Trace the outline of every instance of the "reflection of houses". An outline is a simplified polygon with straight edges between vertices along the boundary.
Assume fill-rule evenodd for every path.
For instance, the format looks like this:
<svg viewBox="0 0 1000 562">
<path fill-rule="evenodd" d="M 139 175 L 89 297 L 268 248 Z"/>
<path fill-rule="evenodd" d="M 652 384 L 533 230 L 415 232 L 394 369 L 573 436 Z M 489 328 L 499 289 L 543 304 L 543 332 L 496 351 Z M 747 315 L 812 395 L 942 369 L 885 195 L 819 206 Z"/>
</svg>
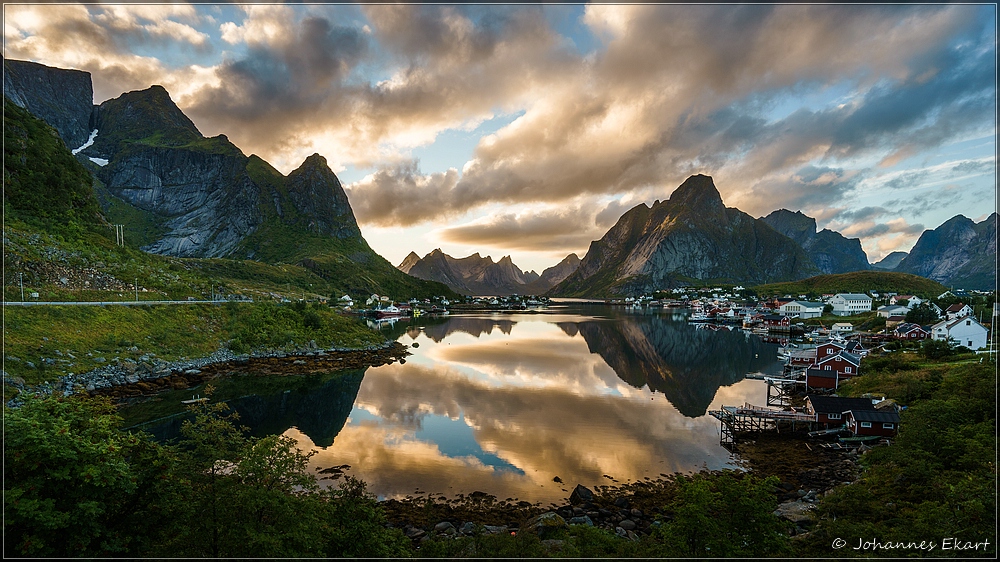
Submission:
<svg viewBox="0 0 1000 562">
<path fill-rule="evenodd" d="M 964 346 L 972 350 L 984 349 L 987 344 L 988 329 L 971 317 L 965 317 L 952 320 L 944 320 L 931 327 L 931 337 L 935 340 L 947 340 L 952 339 L 956 341 L 958 345 Z"/>
</svg>

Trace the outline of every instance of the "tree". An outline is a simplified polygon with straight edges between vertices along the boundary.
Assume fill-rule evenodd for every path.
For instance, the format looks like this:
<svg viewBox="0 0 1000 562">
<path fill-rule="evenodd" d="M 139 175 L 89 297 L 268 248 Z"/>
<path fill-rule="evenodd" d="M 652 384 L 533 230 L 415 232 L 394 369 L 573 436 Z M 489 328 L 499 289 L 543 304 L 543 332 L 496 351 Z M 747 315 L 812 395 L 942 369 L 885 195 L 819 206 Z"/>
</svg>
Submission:
<svg viewBox="0 0 1000 562">
<path fill-rule="evenodd" d="M 936 360 L 946 358 L 954 354 L 956 347 L 956 343 L 954 339 L 949 338 L 948 340 L 936 340 L 932 339 L 924 340 L 921 346 L 921 352 L 926 359 Z"/>
<path fill-rule="evenodd" d="M 926 325 L 934 323 L 939 319 L 937 311 L 931 306 L 925 303 L 920 303 L 908 311 L 905 317 L 906 322 L 909 322 L 921 325 Z"/>
<path fill-rule="evenodd" d="M 145 435 L 128 433 L 119 429 L 121 422 L 109 400 L 77 397 L 42 398 L 28 397 L 20 408 L 4 410 L 5 435 L 4 452 L 4 516 L 5 552 L 8 556 L 81 556 L 142 555 L 149 543 L 156 540 L 159 519 L 157 511 L 164 478 L 172 461 L 168 451 L 149 441 Z"/>
</svg>

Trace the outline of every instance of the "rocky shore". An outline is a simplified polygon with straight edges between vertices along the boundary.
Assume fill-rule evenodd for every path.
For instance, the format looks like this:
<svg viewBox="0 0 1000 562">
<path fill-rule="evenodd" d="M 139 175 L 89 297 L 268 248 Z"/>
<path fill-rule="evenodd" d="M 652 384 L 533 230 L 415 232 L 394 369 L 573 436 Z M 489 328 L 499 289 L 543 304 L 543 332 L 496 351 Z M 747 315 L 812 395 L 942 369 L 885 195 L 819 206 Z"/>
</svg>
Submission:
<svg viewBox="0 0 1000 562">
<path fill-rule="evenodd" d="M 163 390 L 189 388 L 216 377 L 225 376 L 237 370 L 267 376 L 302 374 L 369 367 L 405 361 L 408 352 L 406 346 L 397 342 L 391 342 L 360 348 L 320 348 L 312 341 L 304 347 L 288 351 L 271 350 L 248 354 L 235 354 L 225 348 L 203 358 L 166 361 L 157 358 L 152 354 L 143 355 L 136 360 L 125 360 L 81 374 L 69 374 L 52 383 L 44 383 L 35 387 L 29 387 L 4 373 L 4 382 L 22 392 L 45 395 L 56 393 L 65 395 L 80 394 L 107 396 L 117 399 L 155 394 Z M 16 397 L 7 403 L 14 408 L 20 404 L 20 398 Z"/>
<path fill-rule="evenodd" d="M 525 530 L 536 533 L 543 539 L 552 530 L 575 525 L 583 525 L 603 528 L 627 540 L 640 540 L 643 535 L 649 535 L 656 526 L 671 520 L 671 514 L 663 509 L 676 495 L 676 475 L 661 475 L 660 478 L 613 486 L 597 486 L 592 490 L 581 485 L 576 485 L 565 504 L 544 506 L 514 499 L 501 500 L 480 491 L 450 499 L 418 496 L 381 501 L 391 526 L 399 528 L 417 545 L 426 540 L 447 540 L 477 534 L 515 534 Z M 755 440 L 740 444 L 738 455 L 747 473 L 760 478 L 775 476 L 779 481 L 774 491 L 778 504 L 775 514 L 788 522 L 792 536 L 807 534 L 815 522 L 814 511 L 818 502 L 836 487 L 854 481 L 858 475 L 857 453 L 823 449 L 818 442 L 799 435 L 760 434 Z"/>
</svg>

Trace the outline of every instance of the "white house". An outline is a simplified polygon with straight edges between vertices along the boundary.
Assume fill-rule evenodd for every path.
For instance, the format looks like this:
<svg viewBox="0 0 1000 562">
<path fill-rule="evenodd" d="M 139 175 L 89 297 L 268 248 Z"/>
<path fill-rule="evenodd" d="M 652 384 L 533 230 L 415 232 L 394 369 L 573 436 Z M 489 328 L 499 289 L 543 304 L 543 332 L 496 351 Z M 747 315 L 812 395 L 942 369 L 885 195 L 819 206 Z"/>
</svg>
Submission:
<svg viewBox="0 0 1000 562">
<path fill-rule="evenodd" d="M 961 303 L 957 303 L 948 307 L 945 311 L 948 320 L 970 316 L 973 314 L 973 309 L 968 305 Z"/>
<path fill-rule="evenodd" d="M 850 323 L 834 323 L 831 328 L 831 331 L 835 334 L 842 334 L 849 333 L 853 332 L 853 325 Z"/>
<path fill-rule="evenodd" d="M 778 314 L 790 316 L 797 316 L 803 319 L 820 317 L 822 315 L 824 304 L 820 302 L 798 301 L 798 300 L 785 303 L 778 307 L 777 312 Z"/>
<path fill-rule="evenodd" d="M 988 338 L 988 329 L 971 317 L 964 317 L 951 320 L 944 320 L 931 327 L 931 338 L 935 340 L 943 340 L 954 339 L 957 344 L 973 350 L 986 349 Z"/>
<path fill-rule="evenodd" d="M 841 316 L 845 316 L 870 311 L 872 307 L 872 298 L 864 294 L 838 293 L 829 302 L 833 308 L 833 314 Z"/>
<path fill-rule="evenodd" d="M 892 305 L 896 305 L 900 301 L 905 300 L 908 302 L 905 306 L 909 309 L 911 309 L 915 306 L 925 301 L 916 296 L 909 295 L 895 295 L 889 299 L 889 303 Z"/>
<path fill-rule="evenodd" d="M 877 315 L 883 317 L 888 318 L 892 316 L 905 316 L 909 310 L 906 306 L 892 305 L 887 305 L 877 308 Z"/>
</svg>

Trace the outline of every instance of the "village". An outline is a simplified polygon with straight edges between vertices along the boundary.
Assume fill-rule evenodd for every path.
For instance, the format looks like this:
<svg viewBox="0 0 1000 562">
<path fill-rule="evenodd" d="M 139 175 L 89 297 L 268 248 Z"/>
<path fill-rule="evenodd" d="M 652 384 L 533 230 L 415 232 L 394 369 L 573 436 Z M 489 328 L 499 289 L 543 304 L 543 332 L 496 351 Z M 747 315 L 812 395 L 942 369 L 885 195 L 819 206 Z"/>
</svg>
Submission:
<svg viewBox="0 0 1000 562">
<path fill-rule="evenodd" d="M 752 373 L 747 377 L 762 380 L 768 386 L 765 405 L 724 406 L 708 413 L 720 421 L 721 444 L 734 451 L 739 439 L 751 439 L 762 432 L 796 434 L 816 438 L 837 438 L 834 442 L 820 443 L 821 447 L 852 450 L 890 443 L 898 429 L 901 406 L 891 399 L 875 396 L 849 398 L 836 395 L 843 383 L 863 374 L 862 359 L 871 354 L 912 353 L 924 346 L 938 346 L 946 349 L 981 354 L 996 353 L 989 330 L 998 309 L 989 293 L 954 290 L 927 300 L 914 295 L 841 293 L 825 295 L 817 302 L 789 296 L 769 298 L 750 305 L 735 303 L 716 291 L 711 298 L 698 298 L 686 303 L 692 310 L 689 319 L 700 327 L 750 330 L 770 341 L 781 343 L 778 356 L 785 362 L 781 377 Z M 967 302 L 986 301 L 992 316 L 986 325 L 974 316 L 974 308 Z M 951 302 L 943 308 L 933 300 Z M 823 318 L 845 321 L 823 322 Z M 644 300 L 638 298 L 631 306 Z"/>
</svg>

